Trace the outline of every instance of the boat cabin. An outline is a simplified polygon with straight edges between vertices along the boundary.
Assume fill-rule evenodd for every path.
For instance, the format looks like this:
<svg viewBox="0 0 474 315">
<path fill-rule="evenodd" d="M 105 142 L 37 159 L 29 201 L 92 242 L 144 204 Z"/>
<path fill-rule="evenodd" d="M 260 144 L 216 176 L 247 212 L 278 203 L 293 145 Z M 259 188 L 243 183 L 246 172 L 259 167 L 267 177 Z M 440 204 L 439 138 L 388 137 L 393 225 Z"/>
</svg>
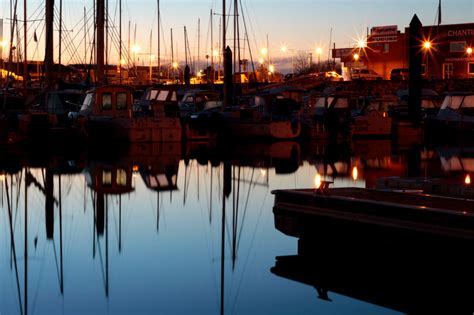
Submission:
<svg viewBox="0 0 474 315">
<path fill-rule="evenodd" d="M 108 85 L 97 87 L 87 92 L 79 113 L 95 116 L 128 117 L 130 117 L 133 109 L 133 96 L 134 88 L 123 85 Z"/>
<path fill-rule="evenodd" d="M 177 91 L 169 87 L 159 85 L 150 87 L 146 90 L 143 96 L 138 102 L 138 106 L 136 106 L 135 111 L 144 114 L 155 116 L 175 117 L 179 117 L 179 112 Z"/>
<path fill-rule="evenodd" d="M 474 93 L 449 93 L 445 98 L 441 106 L 438 116 L 443 114 L 443 112 L 450 111 L 454 112 L 460 115 L 474 116 Z"/>
</svg>

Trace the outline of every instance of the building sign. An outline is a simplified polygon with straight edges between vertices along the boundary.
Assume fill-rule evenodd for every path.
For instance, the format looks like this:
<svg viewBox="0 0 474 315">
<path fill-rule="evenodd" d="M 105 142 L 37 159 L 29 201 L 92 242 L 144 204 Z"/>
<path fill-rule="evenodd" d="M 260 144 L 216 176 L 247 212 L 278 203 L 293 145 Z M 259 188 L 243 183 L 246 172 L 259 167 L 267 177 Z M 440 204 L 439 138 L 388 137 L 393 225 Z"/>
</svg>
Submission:
<svg viewBox="0 0 474 315">
<path fill-rule="evenodd" d="M 448 32 L 447 32 L 449 37 L 461 37 L 470 36 L 474 36 L 474 29 L 461 29 L 459 30 L 448 30 Z"/>
<path fill-rule="evenodd" d="M 373 27 L 371 30 L 371 35 L 373 36 L 377 36 L 392 35 L 397 34 L 398 30 L 398 29 L 397 25 L 391 25 L 387 26 Z"/>
<path fill-rule="evenodd" d="M 398 41 L 398 37 L 396 35 L 394 36 L 378 36 L 372 37 L 370 38 L 370 42 L 375 42 L 379 43 L 386 42 L 396 42 Z"/>
<path fill-rule="evenodd" d="M 332 52 L 332 58 L 343 58 L 352 55 L 353 51 L 353 49 L 351 48 L 341 48 L 339 49 L 333 49 Z"/>
</svg>

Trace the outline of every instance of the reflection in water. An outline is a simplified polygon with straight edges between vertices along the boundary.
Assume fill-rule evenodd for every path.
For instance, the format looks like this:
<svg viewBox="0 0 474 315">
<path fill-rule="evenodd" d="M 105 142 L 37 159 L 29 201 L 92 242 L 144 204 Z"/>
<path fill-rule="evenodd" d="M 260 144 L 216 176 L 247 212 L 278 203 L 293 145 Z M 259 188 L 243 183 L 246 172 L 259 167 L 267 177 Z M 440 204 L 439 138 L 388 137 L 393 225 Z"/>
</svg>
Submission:
<svg viewBox="0 0 474 315">
<path fill-rule="evenodd" d="M 280 280 L 267 271 L 276 256 L 294 250 L 293 240 L 276 231 L 273 225 L 271 189 L 312 187 L 317 173 L 323 181 L 333 181 L 335 186 L 353 186 L 374 187 L 380 176 L 405 176 L 418 166 L 420 173 L 432 176 L 451 176 L 442 159 L 449 156 L 436 149 L 416 149 L 421 158 L 408 166 L 408 159 L 417 152 L 395 147 L 388 141 L 372 142 L 368 141 L 353 146 L 305 144 L 291 142 L 263 144 L 218 145 L 210 143 L 194 143 L 182 145 L 141 145 L 100 154 L 95 151 L 33 157 L 29 152 L 11 150 L 0 157 L 1 208 L 0 225 L 4 232 L 0 234 L 0 313 L 157 313 L 279 313 L 323 312 L 327 308 L 308 297 L 312 294 L 306 287 Z M 374 312 L 373 306 L 343 296 L 326 296 L 335 301 L 332 311 L 338 313 L 356 308 Z M 351 267 L 350 257 L 342 257 Z M 324 297 L 324 286 L 319 296 Z"/>
<path fill-rule="evenodd" d="M 331 301 L 331 295 L 339 294 L 405 313 L 470 313 L 474 310 L 473 291 L 470 285 L 474 279 L 472 268 L 473 260 L 470 250 L 474 244 L 474 238 L 458 238 L 439 234 L 435 231 L 421 232 L 406 227 L 384 226 L 352 221 L 341 218 L 332 218 L 323 214 L 303 214 L 279 208 L 274 208 L 276 229 L 286 234 L 298 238 L 297 255 L 277 256 L 275 266 L 270 269 L 276 275 L 315 287 L 319 299 Z"/>
</svg>

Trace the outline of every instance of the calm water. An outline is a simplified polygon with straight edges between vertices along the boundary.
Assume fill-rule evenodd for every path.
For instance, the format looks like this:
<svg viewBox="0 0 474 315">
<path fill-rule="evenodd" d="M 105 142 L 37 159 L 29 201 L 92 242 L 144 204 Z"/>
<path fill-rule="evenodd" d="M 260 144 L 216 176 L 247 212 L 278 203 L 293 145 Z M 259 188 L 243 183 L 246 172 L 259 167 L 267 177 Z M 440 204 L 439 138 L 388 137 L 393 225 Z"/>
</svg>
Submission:
<svg viewBox="0 0 474 315">
<path fill-rule="evenodd" d="M 62 314 L 73 313 L 96 314 L 158 314 L 315 314 L 389 314 L 395 311 L 334 292 L 328 292 L 330 301 L 320 298 L 314 287 L 278 276 L 271 272 L 277 256 L 297 254 L 298 239 L 284 235 L 274 227 L 272 189 L 312 188 L 316 172 L 339 187 L 345 186 L 374 187 L 378 177 L 417 175 L 461 177 L 471 168 L 469 150 L 445 149 L 405 149 L 397 147 L 386 141 L 368 141 L 347 147 L 339 146 L 329 147 L 291 143 L 241 145 L 224 149 L 204 146 L 135 148 L 130 153 L 100 157 L 90 153 L 65 157 L 47 156 L 35 161 L 20 152 L 11 153 L 2 159 L 4 172 L 1 176 L 0 257 L 0 314 Z"/>
</svg>

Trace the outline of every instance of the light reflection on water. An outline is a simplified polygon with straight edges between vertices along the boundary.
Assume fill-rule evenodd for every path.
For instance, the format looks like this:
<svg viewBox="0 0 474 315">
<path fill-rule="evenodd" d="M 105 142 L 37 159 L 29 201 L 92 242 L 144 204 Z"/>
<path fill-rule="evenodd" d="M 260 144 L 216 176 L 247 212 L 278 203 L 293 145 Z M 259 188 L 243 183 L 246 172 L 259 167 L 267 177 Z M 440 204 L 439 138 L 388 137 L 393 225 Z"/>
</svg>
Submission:
<svg viewBox="0 0 474 315">
<path fill-rule="evenodd" d="M 26 312 L 40 314 L 65 313 L 190 313 L 196 314 L 239 313 L 354 313 L 388 313 L 392 311 L 332 293 L 330 302 L 318 299 L 314 288 L 278 277 L 270 272 L 276 256 L 296 254 L 298 240 L 284 235 L 274 227 L 272 189 L 312 188 L 316 171 L 336 186 L 374 187 L 379 176 L 405 176 L 411 172 L 406 151 L 395 149 L 385 142 L 370 142 L 354 148 L 336 150 L 311 146 L 301 146 L 295 143 L 239 147 L 227 155 L 214 159 L 197 154 L 168 154 L 152 155 L 147 159 L 128 156 L 112 161 L 79 158 L 60 162 L 50 159 L 46 164 L 20 168 L 17 172 L 6 173 L 1 179 L 2 208 L 0 242 L 0 313 L 7 314 Z M 420 149 L 419 173 L 445 174 L 439 154 L 430 155 Z M 357 179 L 353 178 L 353 166 L 358 170 Z"/>
</svg>

